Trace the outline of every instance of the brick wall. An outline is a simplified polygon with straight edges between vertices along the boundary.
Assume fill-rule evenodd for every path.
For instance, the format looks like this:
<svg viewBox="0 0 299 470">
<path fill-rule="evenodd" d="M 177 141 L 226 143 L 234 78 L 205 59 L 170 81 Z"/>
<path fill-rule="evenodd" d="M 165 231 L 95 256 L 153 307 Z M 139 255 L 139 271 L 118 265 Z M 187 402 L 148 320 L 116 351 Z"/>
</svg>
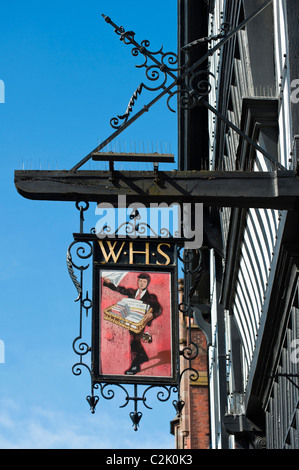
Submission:
<svg viewBox="0 0 299 470">
<path fill-rule="evenodd" d="M 189 409 L 189 448 L 194 449 L 209 449 L 210 439 L 209 401 L 208 376 L 208 370 L 207 347 L 206 339 L 204 333 L 198 328 L 193 327 L 191 333 L 192 341 L 197 345 L 199 349 L 197 358 L 192 363 L 192 367 L 197 371 L 199 376 L 196 381 L 189 380 L 189 398 L 190 402 Z"/>
<path fill-rule="evenodd" d="M 192 361 L 191 365 L 198 373 L 195 381 L 190 380 L 190 376 L 193 372 L 187 371 L 183 375 L 183 379 L 181 385 L 182 399 L 186 402 L 180 419 L 173 420 L 172 427 L 172 431 L 175 436 L 176 444 L 177 449 L 210 449 L 210 429 L 209 406 L 208 368 L 207 346 L 205 334 L 198 327 L 192 327 L 191 334 L 191 341 L 195 343 L 198 347 L 198 356 Z M 188 366 L 188 361 L 181 359 L 181 371 Z"/>
</svg>

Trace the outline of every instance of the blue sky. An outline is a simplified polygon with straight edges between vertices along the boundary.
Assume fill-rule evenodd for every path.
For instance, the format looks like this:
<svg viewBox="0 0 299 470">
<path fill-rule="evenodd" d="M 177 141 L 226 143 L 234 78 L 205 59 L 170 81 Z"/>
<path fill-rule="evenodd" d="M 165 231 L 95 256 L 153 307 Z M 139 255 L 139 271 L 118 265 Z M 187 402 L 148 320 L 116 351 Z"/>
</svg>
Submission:
<svg viewBox="0 0 299 470">
<path fill-rule="evenodd" d="M 0 78 L 5 84 L 5 103 L 0 103 L 1 207 L 1 266 L 0 339 L 5 346 L 5 362 L 0 364 L 0 448 L 41 448 L 52 449 L 101 448 L 105 449 L 174 448 L 174 438 L 170 434 L 170 421 L 176 415 L 170 399 L 165 405 L 152 398 L 153 411 L 141 410 L 144 414 L 138 433 L 133 430 L 129 416 L 132 405 L 120 410 L 118 400 L 100 400 L 95 415 L 91 414 L 85 397 L 91 392 L 87 372 L 78 377 L 72 374 L 72 366 L 77 360 L 72 349 L 73 339 L 78 335 L 79 321 L 78 305 L 74 303 L 76 292 L 66 269 L 66 250 L 79 226 L 78 213 L 73 203 L 32 201 L 22 198 L 14 187 L 14 169 L 70 169 L 111 133 L 110 120 L 113 116 L 124 113 L 131 95 L 144 78 L 144 71 L 134 68 L 141 60 L 132 56 L 130 47 L 121 43 L 111 27 L 105 23 L 100 14 L 104 13 L 128 30 L 134 30 L 138 41 L 149 38 L 152 50 L 158 50 L 163 43 L 165 51 L 176 51 L 176 0 L 141 2 L 136 0 L 62 1 L 41 2 L 16 0 L 2 4 L 0 22 Z M 176 154 L 176 115 L 169 112 L 164 99 L 117 139 L 118 148 L 148 145 L 155 150 L 167 149 Z M 96 224 L 95 206 L 91 205 L 86 223 L 86 232 Z M 139 99 L 149 101 L 155 96 L 150 92 Z"/>
</svg>

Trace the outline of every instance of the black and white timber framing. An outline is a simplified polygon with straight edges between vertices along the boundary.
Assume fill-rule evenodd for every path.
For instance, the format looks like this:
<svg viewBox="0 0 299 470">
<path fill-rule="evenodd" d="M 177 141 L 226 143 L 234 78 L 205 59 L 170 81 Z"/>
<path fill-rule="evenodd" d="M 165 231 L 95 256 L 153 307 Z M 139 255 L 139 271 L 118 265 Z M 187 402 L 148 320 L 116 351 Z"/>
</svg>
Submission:
<svg viewBox="0 0 299 470">
<path fill-rule="evenodd" d="M 299 449 L 299 365 L 294 353 L 299 337 L 299 285 L 298 281 L 299 227 L 298 210 L 287 210 L 271 205 L 240 207 L 234 206 L 217 208 L 207 204 L 205 212 L 206 220 L 204 238 L 209 257 L 208 271 L 209 287 L 198 285 L 198 303 L 204 296 L 210 305 L 212 341 L 209 351 L 209 371 L 211 422 L 211 448 L 246 448 Z M 215 77 L 209 103 L 265 148 L 287 171 L 297 171 L 298 161 L 299 108 L 296 100 L 292 99 L 292 93 L 299 77 L 299 3 L 295 0 L 274 0 L 269 6 L 217 54 L 210 58 L 206 65 Z M 273 170 L 273 164 L 266 159 L 237 135 L 220 119 L 200 108 L 191 112 L 182 111 L 180 116 L 181 140 L 181 168 L 215 171 L 266 173 Z M 228 23 L 231 28 L 250 15 L 262 2 L 258 0 L 222 0 L 205 2 L 180 2 L 185 34 L 190 34 L 189 42 L 197 37 L 212 36 L 218 32 L 222 23 Z M 207 129 L 205 143 L 199 142 L 197 131 Z M 202 159 L 198 158 L 200 147 L 207 149 Z M 181 44 L 187 39 L 181 36 Z"/>
</svg>

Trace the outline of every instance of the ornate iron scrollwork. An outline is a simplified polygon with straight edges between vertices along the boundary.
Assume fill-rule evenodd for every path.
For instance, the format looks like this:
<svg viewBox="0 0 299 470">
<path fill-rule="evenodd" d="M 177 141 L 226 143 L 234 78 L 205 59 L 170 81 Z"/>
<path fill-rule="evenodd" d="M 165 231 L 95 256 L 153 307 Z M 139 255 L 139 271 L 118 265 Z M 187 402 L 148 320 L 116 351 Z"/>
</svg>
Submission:
<svg viewBox="0 0 299 470">
<path fill-rule="evenodd" d="M 202 97 L 207 96 L 210 92 L 212 88 L 209 80 L 209 76 L 215 77 L 208 71 L 203 70 L 197 71 L 191 67 L 188 71 L 188 66 L 190 62 L 190 49 L 204 40 L 199 40 L 182 48 L 182 52 L 187 56 L 184 64 L 179 66 L 178 54 L 171 52 L 164 52 L 162 46 L 159 51 L 153 52 L 149 50 L 150 44 L 149 40 L 143 40 L 140 44 L 135 41 L 135 33 L 131 31 L 127 32 L 122 26 L 117 26 L 109 17 L 102 15 L 107 23 L 113 26 L 116 33 L 125 44 L 133 46 L 132 53 L 133 57 L 143 56 L 145 60 L 142 64 L 135 66 L 138 68 L 145 68 L 145 74 L 147 79 L 151 82 L 157 82 L 160 78 L 162 82 L 155 86 L 149 86 L 142 82 L 133 94 L 130 100 L 125 113 L 111 119 L 110 124 L 115 129 L 120 129 L 123 124 L 127 122 L 133 110 L 134 105 L 144 89 L 151 91 L 166 90 L 168 78 L 174 80 L 174 84 L 179 84 L 177 73 L 189 75 L 188 85 L 180 83 L 180 87 L 174 91 L 168 90 L 167 107 L 172 112 L 176 112 L 170 105 L 170 99 L 177 95 L 181 95 L 180 106 L 184 109 L 191 109 L 198 105 Z M 221 32 L 216 36 L 203 39 L 209 42 L 224 38 L 229 27 L 226 25 L 221 28 Z"/>
<path fill-rule="evenodd" d="M 165 227 L 160 228 L 156 231 L 146 222 L 140 222 L 140 215 L 135 215 L 137 216 L 129 219 L 133 220 L 124 222 L 112 233 L 110 226 L 106 225 L 96 234 L 100 238 L 105 238 L 107 235 L 109 238 L 118 237 L 124 237 L 128 236 L 133 239 L 134 238 L 145 236 L 143 237 L 149 236 L 157 238 L 162 237 L 167 238 L 171 238 L 174 236 L 178 236 L 178 232 L 176 232 L 172 235 L 169 229 Z M 125 229 L 125 232 L 122 236 L 122 230 Z"/>
<path fill-rule="evenodd" d="M 79 333 L 73 342 L 73 350 L 79 357 L 79 361 L 73 365 L 72 370 L 75 376 L 81 375 L 83 368 L 89 371 L 91 376 L 91 370 L 89 365 L 84 362 L 84 358 L 91 350 L 89 344 L 83 340 L 83 311 L 88 317 L 88 313 L 92 306 L 92 302 L 87 291 L 83 298 L 84 284 L 84 272 L 87 271 L 90 266 L 89 260 L 92 258 L 93 250 L 92 244 L 88 241 L 73 241 L 68 248 L 67 253 L 67 268 L 73 283 L 78 293 L 78 298 L 74 301 L 79 302 L 80 307 L 79 310 L 80 314 L 79 319 Z M 83 233 L 84 213 L 89 207 L 89 203 L 78 203 L 77 201 L 76 206 L 80 213 L 80 233 Z M 72 250 L 75 248 L 76 263 L 72 254 Z M 75 273 L 75 270 L 79 272 L 78 278 Z"/>
<path fill-rule="evenodd" d="M 180 350 L 180 354 L 188 363 L 188 367 L 181 371 L 180 376 L 180 382 L 184 373 L 190 372 L 189 378 L 191 382 L 196 382 L 200 376 L 198 370 L 193 367 L 192 362 L 198 357 L 199 351 L 198 345 L 192 340 L 191 333 L 191 325 L 193 317 L 192 298 L 194 292 L 202 276 L 202 254 L 200 250 L 183 250 L 183 254 L 181 254 L 182 248 L 180 248 L 178 256 L 183 265 L 182 270 L 184 274 L 184 280 L 185 284 L 184 288 L 185 292 L 185 296 L 184 301 L 179 304 L 179 309 L 188 319 L 188 340 L 186 345 Z M 192 277 L 196 278 L 192 284 Z"/>
<path fill-rule="evenodd" d="M 143 56 L 144 60 L 142 64 L 136 65 L 136 68 L 145 68 L 145 76 L 149 83 L 155 83 L 155 85 L 146 84 L 142 82 L 137 88 L 130 99 L 125 113 L 112 118 L 110 121 L 111 126 L 115 129 L 120 129 L 128 120 L 139 95 L 141 95 L 143 90 L 153 91 L 166 90 L 168 78 L 173 80 L 177 80 L 177 77 L 175 73 L 183 68 L 178 66 L 178 56 L 173 52 L 163 52 L 163 45 L 159 50 L 154 52 L 149 50 L 150 45 L 150 41 L 144 40 L 139 44 L 135 39 L 135 33 L 131 31 L 126 32 L 122 26 L 117 26 L 109 17 L 102 15 L 107 23 L 113 26 L 116 33 L 120 36 L 120 40 L 124 42 L 124 44 L 133 46 L 131 53 L 135 57 Z"/>
<path fill-rule="evenodd" d="M 115 131 L 97 147 L 73 167 L 71 171 L 76 171 L 91 158 L 94 153 L 100 151 L 154 105 L 163 97 L 168 95 L 167 100 L 167 105 L 170 111 L 175 112 L 170 105 L 170 99 L 176 95 L 181 95 L 180 104 L 184 109 L 191 109 L 196 106 L 203 105 L 218 118 L 222 120 L 228 126 L 271 161 L 275 163 L 278 168 L 283 168 L 263 148 L 258 145 L 209 103 L 204 98 L 212 91 L 208 78 L 213 75 L 206 71 L 202 71 L 202 65 L 219 50 L 243 28 L 266 8 L 273 0 L 265 0 L 256 10 L 235 27 L 230 29 L 228 23 L 223 23 L 218 35 L 200 39 L 182 47 L 181 52 L 185 54 L 186 59 L 184 64 L 180 65 L 177 54 L 173 52 L 163 52 L 163 47 L 154 53 L 148 49 L 150 42 L 144 39 L 140 44 L 135 41 L 135 32 L 126 30 L 121 26 L 117 26 L 108 16 L 102 15 L 106 22 L 114 27 L 114 30 L 124 44 L 133 46 L 132 55 L 137 58 L 140 54 L 144 57 L 144 62 L 136 67 L 145 69 L 148 81 L 155 82 L 162 77 L 162 83 L 155 87 L 149 86 L 141 83 L 131 97 L 125 113 L 112 118 L 110 122 Z M 148 103 L 137 113 L 131 117 L 135 103 L 144 88 L 153 91 L 161 91 L 158 95 Z M 202 43 L 211 43 L 216 42 L 200 59 L 190 65 L 190 53 L 192 48 Z M 198 79 L 202 73 L 206 73 L 206 79 Z"/>
</svg>

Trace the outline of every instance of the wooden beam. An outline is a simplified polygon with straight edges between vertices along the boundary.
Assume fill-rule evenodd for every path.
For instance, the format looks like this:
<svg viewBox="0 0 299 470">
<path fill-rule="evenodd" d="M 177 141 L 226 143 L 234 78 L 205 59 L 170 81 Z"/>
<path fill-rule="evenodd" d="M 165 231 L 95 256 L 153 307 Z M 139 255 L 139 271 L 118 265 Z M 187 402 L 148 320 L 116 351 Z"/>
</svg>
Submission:
<svg viewBox="0 0 299 470">
<path fill-rule="evenodd" d="M 299 188 L 299 179 L 296 173 L 292 171 L 255 172 L 237 171 L 230 172 L 212 171 L 170 171 L 166 172 L 126 171 L 79 171 L 75 172 L 65 171 L 40 171 L 15 171 L 15 185 L 18 192 L 25 198 L 38 200 L 74 201 L 117 202 L 118 196 L 125 195 L 128 203 L 139 202 L 149 205 L 151 203 L 193 202 L 203 203 L 208 206 L 231 207 L 286 209 L 290 210 L 298 208 Z"/>
<path fill-rule="evenodd" d="M 152 162 L 174 163 L 175 159 L 173 154 L 148 153 L 126 153 L 104 152 L 94 152 L 92 155 L 92 160 L 97 161 L 128 162 L 126 163 L 137 162 L 146 162 L 144 163 Z"/>
</svg>

